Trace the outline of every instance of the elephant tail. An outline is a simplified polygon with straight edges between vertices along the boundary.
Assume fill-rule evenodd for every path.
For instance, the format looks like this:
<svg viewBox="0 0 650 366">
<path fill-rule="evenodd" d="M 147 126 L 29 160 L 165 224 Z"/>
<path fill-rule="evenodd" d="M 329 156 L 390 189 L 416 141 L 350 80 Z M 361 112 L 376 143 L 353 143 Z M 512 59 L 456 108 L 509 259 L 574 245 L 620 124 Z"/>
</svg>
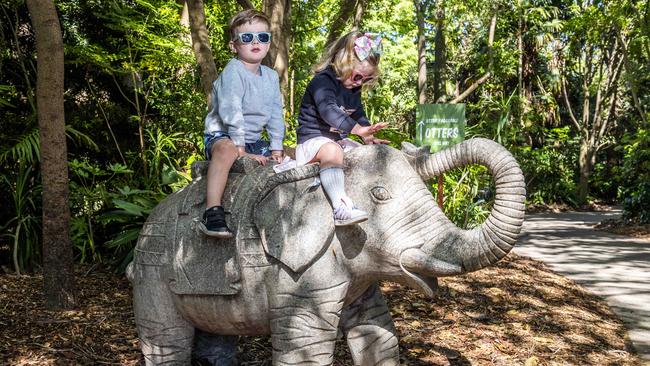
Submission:
<svg viewBox="0 0 650 366">
<path fill-rule="evenodd" d="M 132 260 L 127 266 L 125 270 L 125 274 L 128 280 L 132 283 L 134 279 L 134 264 Z"/>
</svg>

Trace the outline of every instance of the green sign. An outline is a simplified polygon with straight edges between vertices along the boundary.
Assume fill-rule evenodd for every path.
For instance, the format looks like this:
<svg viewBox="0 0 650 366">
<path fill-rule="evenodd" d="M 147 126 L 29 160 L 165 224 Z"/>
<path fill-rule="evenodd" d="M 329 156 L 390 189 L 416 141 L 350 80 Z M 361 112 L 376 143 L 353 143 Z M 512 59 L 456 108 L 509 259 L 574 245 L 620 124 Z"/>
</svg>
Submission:
<svg viewBox="0 0 650 366">
<path fill-rule="evenodd" d="M 429 145 L 431 148 L 430 152 L 436 152 L 447 148 L 464 140 L 465 130 L 465 104 L 419 104 L 416 110 L 416 135 L 415 144 L 418 146 Z"/>
</svg>

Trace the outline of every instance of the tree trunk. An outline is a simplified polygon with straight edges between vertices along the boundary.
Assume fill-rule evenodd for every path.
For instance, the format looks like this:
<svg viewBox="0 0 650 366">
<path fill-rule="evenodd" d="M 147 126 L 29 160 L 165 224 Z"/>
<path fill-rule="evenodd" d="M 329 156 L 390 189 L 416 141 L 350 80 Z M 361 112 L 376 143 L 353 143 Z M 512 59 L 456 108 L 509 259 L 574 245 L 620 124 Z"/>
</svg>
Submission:
<svg viewBox="0 0 650 366">
<path fill-rule="evenodd" d="M 591 173 L 591 160 L 592 160 L 590 152 L 589 141 L 584 137 L 580 139 L 579 162 L 579 175 L 578 200 L 579 204 L 586 204 L 589 193 L 589 180 Z"/>
<path fill-rule="evenodd" d="M 523 15 L 523 11 L 520 6 L 518 17 L 517 43 L 518 53 L 518 67 L 517 71 L 518 77 L 518 118 L 520 127 L 524 127 L 523 117 L 524 111 L 523 78 Z"/>
<path fill-rule="evenodd" d="M 351 31 L 359 31 L 361 26 L 361 22 L 364 12 L 366 4 L 366 0 L 362 1 L 358 1 L 355 8 L 354 12 L 354 16 L 352 22 L 352 26 Z"/>
<path fill-rule="evenodd" d="M 192 40 L 192 47 L 200 69 L 201 84 L 205 94 L 209 110 L 211 108 L 212 98 L 212 85 L 217 76 L 217 72 L 212 51 L 211 50 L 209 35 L 205 22 L 205 16 L 203 0 L 187 0 L 188 11 L 190 22 L 190 28 Z"/>
<path fill-rule="evenodd" d="M 289 113 L 292 117 L 293 116 L 295 112 L 295 106 L 294 108 L 295 100 L 295 69 L 292 69 L 291 73 L 289 89 Z"/>
<path fill-rule="evenodd" d="M 574 58 L 580 60 L 578 69 L 579 75 L 582 79 L 581 92 L 576 94 L 582 105 L 581 118 L 577 118 L 568 96 L 566 76 L 565 75 L 567 67 L 563 65 L 562 76 L 562 94 L 570 119 L 580 135 L 578 204 L 586 205 L 589 192 L 589 179 L 594 165 L 597 152 L 609 143 L 605 137 L 611 127 L 613 118 L 616 113 L 616 100 L 618 84 L 624 59 L 622 49 L 625 43 L 623 38 L 615 38 L 611 40 L 605 40 L 606 52 L 601 52 L 604 46 L 587 42 Z"/>
<path fill-rule="evenodd" d="M 419 0 L 415 0 L 415 8 L 417 17 L 418 35 L 418 104 L 426 104 L 426 81 L 427 77 L 426 56 L 426 46 L 424 16 L 424 4 Z"/>
<path fill-rule="evenodd" d="M 291 0 L 266 0 L 264 6 L 265 14 L 269 17 L 271 24 L 271 32 L 274 38 L 268 53 L 264 61 L 265 64 L 275 69 L 280 77 L 280 86 L 283 97 L 283 100 L 287 100 L 288 86 L 288 73 L 291 25 L 290 21 L 291 17 Z"/>
<path fill-rule="evenodd" d="M 361 20 L 367 0 L 341 0 L 339 4 L 339 12 L 333 17 L 333 21 L 330 27 L 330 31 L 327 38 L 326 45 L 330 44 L 337 40 L 343 33 L 347 25 L 352 21 L 352 27 L 351 31 L 357 30 L 359 29 Z"/>
<path fill-rule="evenodd" d="M 76 290 L 73 268 L 73 256 L 70 235 L 70 213 L 68 203 L 68 173 L 64 110 L 64 51 L 61 31 L 56 9 L 52 0 L 26 0 L 35 34 L 37 60 L 37 103 L 41 157 L 43 213 L 43 273 L 46 308 L 50 310 L 63 310 L 73 308 L 76 304 Z"/>
<path fill-rule="evenodd" d="M 445 78 L 446 62 L 446 43 L 444 33 L 445 13 L 444 2 L 440 0 L 436 13 L 436 25 L 435 48 L 434 85 L 434 102 L 437 103 L 444 99 L 446 93 L 445 88 L 446 82 Z"/>
</svg>

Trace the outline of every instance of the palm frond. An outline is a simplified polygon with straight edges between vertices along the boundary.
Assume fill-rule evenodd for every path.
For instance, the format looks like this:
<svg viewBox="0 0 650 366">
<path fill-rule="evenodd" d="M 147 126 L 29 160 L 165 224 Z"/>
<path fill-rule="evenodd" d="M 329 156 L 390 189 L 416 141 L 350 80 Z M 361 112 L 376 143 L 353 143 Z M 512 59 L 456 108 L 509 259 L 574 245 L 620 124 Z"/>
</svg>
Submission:
<svg viewBox="0 0 650 366">
<path fill-rule="evenodd" d="M 87 135 L 82 132 L 77 130 L 70 125 L 66 125 L 65 129 L 66 131 L 66 136 L 70 139 L 77 142 L 82 144 L 89 148 L 90 148 L 96 151 L 99 151 L 97 144 Z"/>
<path fill-rule="evenodd" d="M 17 161 L 22 161 L 29 164 L 36 162 L 40 160 L 40 145 L 39 132 L 38 128 L 34 128 L 20 137 L 14 145 L 4 151 L 0 152 L 0 163 L 11 159 Z"/>
</svg>

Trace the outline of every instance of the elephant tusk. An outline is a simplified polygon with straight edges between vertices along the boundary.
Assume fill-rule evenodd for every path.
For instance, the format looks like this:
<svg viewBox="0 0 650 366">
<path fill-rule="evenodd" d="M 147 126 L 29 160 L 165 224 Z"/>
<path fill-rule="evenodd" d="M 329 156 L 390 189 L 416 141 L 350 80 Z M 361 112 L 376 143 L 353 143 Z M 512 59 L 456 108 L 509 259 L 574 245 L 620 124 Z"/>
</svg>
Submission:
<svg viewBox="0 0 650 366">
<path fill-rule="evenodd" d="M 415 250 L 421 252 L 421 250 L 417 249 L 408 249 L 400 254 L 399 261 L 399 265 L 402 270 L 407 276 L 407 282 L 409 282 L 409 285 L 419 290 L 427 296 L 432 297 L 434 296 L 438 287 L 438 278 L 432 275 L 433 276 L 426 275 L 426 276 L 414 273 L 407 269 L 404 265 L 405 253 L 409 251 Z M 407 254 L 407 263 L 410 262 L 409 256 Z"/>
<path fill-rule="evenodd" d="M 433 276 L 438 277 L 456 275 L 464 273 L 464 272 L 461 266 L 455 264 L 440 260 L 421 250 L 416 248 L 404 250 L 400 256 L 400 266 L 414 270 L 418 273 L 422 273 Z"/>
</svg>

